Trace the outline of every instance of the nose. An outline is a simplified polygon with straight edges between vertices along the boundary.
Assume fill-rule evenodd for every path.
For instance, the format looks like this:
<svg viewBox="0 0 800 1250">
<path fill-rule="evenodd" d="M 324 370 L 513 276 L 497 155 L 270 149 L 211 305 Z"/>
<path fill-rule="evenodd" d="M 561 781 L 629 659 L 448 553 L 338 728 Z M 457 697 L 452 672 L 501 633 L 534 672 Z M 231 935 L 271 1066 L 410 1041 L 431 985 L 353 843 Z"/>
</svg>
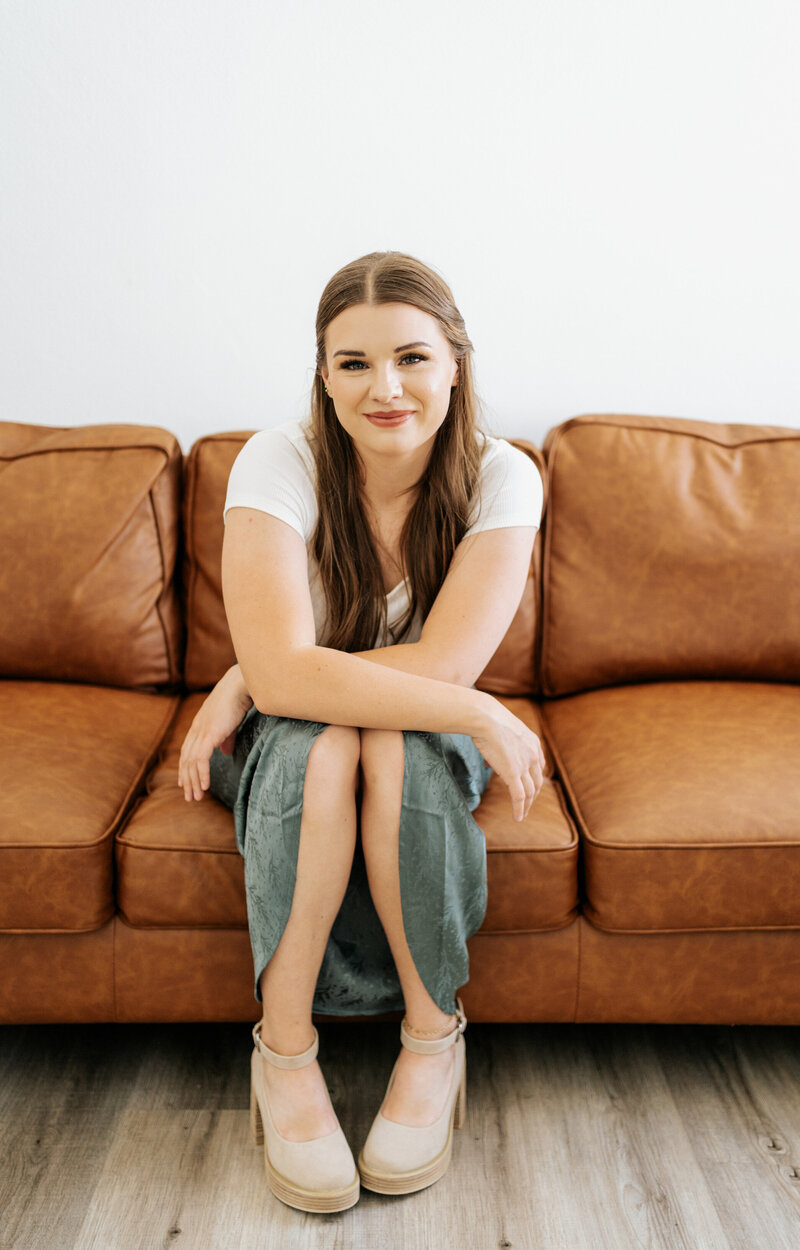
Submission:
<svg viewBox="0 0 800 1250">
<path fill-rule="evenodd" d="M 384 403 L 401 395 L 403 390 L 402 380 L 394 363 L 390 362 L 383 365 L 377 365 L 374 370 L 370 390 L 370 398 L 379 403 Z"/>
</svg>

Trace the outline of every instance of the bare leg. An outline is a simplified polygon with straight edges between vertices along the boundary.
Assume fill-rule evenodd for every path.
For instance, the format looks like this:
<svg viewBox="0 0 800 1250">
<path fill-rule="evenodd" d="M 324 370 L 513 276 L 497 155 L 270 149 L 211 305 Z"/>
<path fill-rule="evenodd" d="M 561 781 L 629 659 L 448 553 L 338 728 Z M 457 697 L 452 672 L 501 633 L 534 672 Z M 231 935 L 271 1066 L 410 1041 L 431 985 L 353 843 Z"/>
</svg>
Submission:
<svg viewBox="0 0 800 1250">
<path fill-rule="evenodd" d="M 361 730 L 361 761 L 363 788 L 361 808 L 361 838 L 371 895 L 391 948 L 404 996 L 408 1027 L 412 1032 L 423 1030 L 431 1036 L 444 1036 L 454 1028 L 455 1018 L 444 1013 L 429 995 L 418 973 L 409 949 L 403 925 L 399 877 L 399 835 L 404 769 L 404 750 L 402 732 L 387 730 Z M 453 1047 L 434 1055 L 420 1055 L 401 1047 L 395 1080 L 383 1107 L 384 1117 L 412 1127 L 434 1123 L 444 1108 L 455 1056 Z"/>
<path fill-rule="evenodd" d="M 360 750 L 359 731 L 350 727 L 330 726 L 316 740 L 309 754 L 305 783 L 296 883 L 290 916 L 278 946 L 259 980 L 263 1003 L 262 1041 L 280 1054 L 298 1054 L 313 1042 L 312 1007 L 315 988 L 328 937 L 346 890 L 352 864 L 356 838 L 356 794 Z M 336 1131 L 337 1121 L 329 1103 L 324 1077 L 317 1061 L 300 1069 L 278 1069 L 262 1058 L 262 1067 L 272 1116 L 278 1133 L 294 1141 L 304 1141 Z"/>
</svg>

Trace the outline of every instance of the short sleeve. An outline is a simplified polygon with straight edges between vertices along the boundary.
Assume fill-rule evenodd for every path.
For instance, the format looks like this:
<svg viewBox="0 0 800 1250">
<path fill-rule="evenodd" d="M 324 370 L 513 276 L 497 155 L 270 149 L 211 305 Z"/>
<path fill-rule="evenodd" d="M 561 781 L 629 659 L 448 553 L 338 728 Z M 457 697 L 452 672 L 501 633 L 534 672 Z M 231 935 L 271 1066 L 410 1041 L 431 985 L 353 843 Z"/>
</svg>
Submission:
<svg viewBox="0 0 800 1250">
<path fill-rule="evenodd" d="M 291 434 L 289 426 L 256 432 L 242 447 L 230 471 L 223 514 L 226 521 L 229 508 L 237 506 L 251 507 L 268 513 L 289 524 L 307 541 L 316 523 L 316 498 L 308 463 Z"/>
<path fill-rule="evenodd" d="M 526 453 L 502 439 L 491 439 L 484 452 L 480 484 L 480 497 L 478 515 L 465 533 L 464 537 L 491 529 L 522 526 L 539 528 L 543 505 L 543 484 L 538 467 Z"/>
</svg>

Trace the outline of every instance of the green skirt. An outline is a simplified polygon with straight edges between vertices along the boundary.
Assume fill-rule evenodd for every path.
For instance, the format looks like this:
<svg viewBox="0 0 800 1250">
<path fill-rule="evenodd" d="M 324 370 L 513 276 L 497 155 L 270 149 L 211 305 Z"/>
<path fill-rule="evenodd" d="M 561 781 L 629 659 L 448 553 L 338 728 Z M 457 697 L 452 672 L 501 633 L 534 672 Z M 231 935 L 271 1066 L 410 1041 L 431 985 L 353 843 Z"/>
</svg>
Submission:
<svg viewBox="0 0 800 1250">
<path fill-rule="evenodd" d="M 403 731 L 405 764 L 399 834 L 399 877 L 404 929 L 412 958 L 426 990 L 445 1013 L 455 1011 L 455 992 L 468 981 L 469 963 L 466 942 L 484 920 L 487 902 L 486 847 L 484 835 L 472 817 L 492 773 L 468 735 Z M 254 963 L 256 1001 L 261 1001 L 259 979 L 280 941 L 291 910 L 296 879 L 305 774 L 310 749 L 326 724 L 267 715 L 252 707 L 239 728 L 232 757 L 215 748 L 210 761 L 210 793 L 233 811 L 237 846 L 244 859 L 248 920 Z M 403 996 L 392 953 L 370 893 L 360 836 L 357 840 L 347 889 L 329 936 L 317 982 L 312 1011 L 339 1016 L 378 1014 L 404 1010 Z"/>
</svg>

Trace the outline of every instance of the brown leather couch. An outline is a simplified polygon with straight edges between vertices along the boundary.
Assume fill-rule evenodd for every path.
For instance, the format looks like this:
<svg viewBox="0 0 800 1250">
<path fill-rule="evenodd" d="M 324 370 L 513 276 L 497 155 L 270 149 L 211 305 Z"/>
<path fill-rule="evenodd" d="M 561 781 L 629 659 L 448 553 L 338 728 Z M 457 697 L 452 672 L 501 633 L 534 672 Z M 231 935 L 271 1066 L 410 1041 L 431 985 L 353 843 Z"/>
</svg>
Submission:
<svg viewBox="0 0 800 1250">
<path fill-rule="evenodd" d="M 475 815 L 487 838 L 489 899 L 485 922 L 470 942 L 471 976 L 461 995 L 470 1020 L 800 1024 L 800 430 L 600 414 L 567 420 L 549 431 L 541 450 L 523 444 L 543 471 L 545 508 L 527 589 L 510 632 L 481 680 L 540 734 L 547 758 L 547 780 L 524 823 L 513 822 L 506 790 L 495 777 Z M 0 424 L 0 735 L 0 1020 L 7 1022 L 256 1020 L 241 859 L 235 847 L 231 813 L 210 796 L 188 805 L 176 783 L 180 745 L 198 705 L 234 658 L 219 591 L 222 506 L 229 469 L 249 430 L 201 437 L 186 456 L 166 429 L 117 423 L 66 429 Z"/>
</svg>

